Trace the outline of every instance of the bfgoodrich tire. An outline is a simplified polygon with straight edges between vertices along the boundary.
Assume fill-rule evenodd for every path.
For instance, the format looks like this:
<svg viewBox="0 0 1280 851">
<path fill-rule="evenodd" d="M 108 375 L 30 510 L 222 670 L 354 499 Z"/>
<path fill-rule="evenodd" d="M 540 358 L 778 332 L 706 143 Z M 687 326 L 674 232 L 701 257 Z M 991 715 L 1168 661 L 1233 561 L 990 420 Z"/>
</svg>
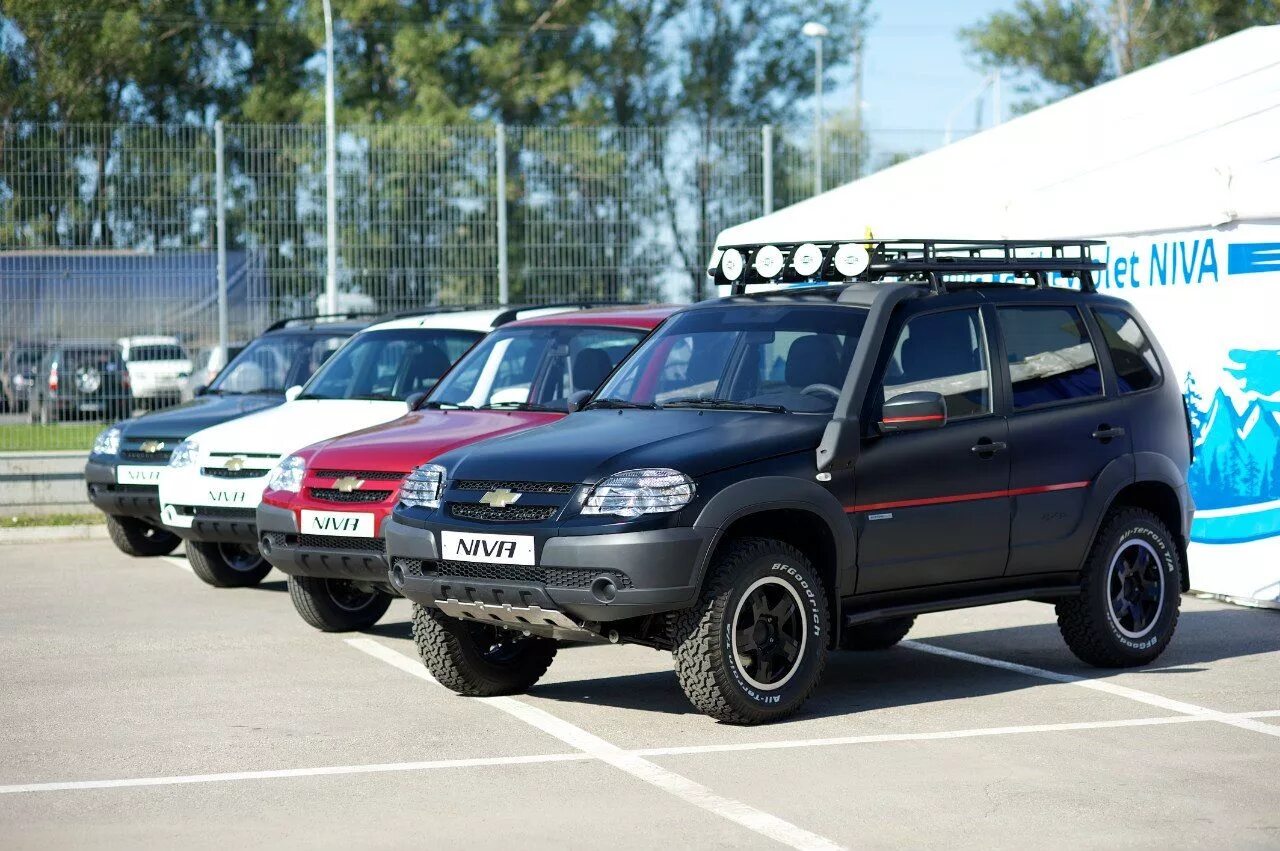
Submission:
<svg viewBox="0 0 1280 851">
<path fill-rule="evenodd" d="M 298 613 L 309 625 L 326 632 L 341 632 L 365 629 L 376 624 L 388 608 L 393 598 L 392 594 L 376 589 L 366 589 L 348 580 L 301 576 L 289 576 L 288 581 L 290 597 Z"/>
<path fill-rule="evenodd" d="M 746 538 L 733 542 L 715 559 L 699 604 L 677 615 L 674 653 L 677 676 L 686 696 L 702 712 L 724 722 L 748 725 L 781 720 L 798 710 L 815 688 L 826 662 L 829 621 L 824 586 L 808 559 L 794 547 L 772 539 Z"/>
<path fill-rule="evenodd" d="M 222 588 L 231 587 L 247 587 L 257 585 L 271 571 L 271 566 L 252 545 L 242 545 L 230 543 L 187 541 L 186 550 L 189 563 L 196 576 L 209 585 Z"/>
<path fill-rule="evenodd" d="M 1059 628 L 1070 650 L 1083 661 L 1098 667 L 1128 667 L 1146 664 L 1157 658 L 1169 643 L 1177 625 L 1180 603 L 1180 560 L 1170 532 L 1155 514 L 1139 508 L 1125 507 L 1114 510 L 1107 516 L 1092 548 L 1083 575 L 1080 595 L 1056 603 Z"/>
<path fill-rule="evenodd" d="M 491 696 L 523 693 L 545 674 L 556 654 L 556 643 L 550 639 L 450 617 L 436 609 L 414 604 L 413 635 L 422 660 L 436 680 L 457 693 L 469 696 Z"/>
<path fill-rule="evenodd" d="M 840 645 L 841 650 L 860 651 L 881 650 L 890 648 L 899 643 L 907 634 L 914 624 L 915 616 L 904 616 L 847 627 L 841 632 Z"/>
<path fill-rule="evenodd" d="M 128 555 L 140 557 L 154 557 L 170 554 L 182 540 L 172 533 L 137 518 L 107 515 L 106 524 L 110 539 L 119 550 Z"/>
</svg>

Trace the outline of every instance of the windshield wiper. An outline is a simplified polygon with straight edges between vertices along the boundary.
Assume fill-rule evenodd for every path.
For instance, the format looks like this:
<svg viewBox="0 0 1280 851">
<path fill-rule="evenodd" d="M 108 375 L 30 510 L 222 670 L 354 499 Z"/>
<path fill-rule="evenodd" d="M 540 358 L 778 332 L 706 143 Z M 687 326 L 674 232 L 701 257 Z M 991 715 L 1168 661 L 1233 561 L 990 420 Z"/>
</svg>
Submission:
<svg viewBox="0 0 1280 851">
<path fill-rule="evenodd" d="M 583 408 L 583 410 L 596 409 L 657 409 L 657 405 L 650 403 L 649 404 L 632 402 L 627 400 L 615 398 L 601 398 L 592 401 Z"/>
<path fill-rule="evenodd" d="M 469 410 L 475 410 L 474 406 L 448 402 L 438 401 L 428 401 L 420 405 L 418 409 L 428 409 Z"/>
<path fill-rule="evenodd" d="M 725 410 L 757 411 L 773 413 L 786 413 L 787 409 L 783 406 L 743 402 L 728 399 L 706 398 L 688 398 L 684 399 L 678 399 L 663 403 L 662 408 L 701 408 Z"/>
<path fill-rule="evenodd" d="M 497 403 L 492 403 L 481 406 L 480 410 L 516 410 L 536 412 L 545 412 L 564 413 L 566 410 L 550 406 L 526 402 L 499 402 Z"/>
</svg>

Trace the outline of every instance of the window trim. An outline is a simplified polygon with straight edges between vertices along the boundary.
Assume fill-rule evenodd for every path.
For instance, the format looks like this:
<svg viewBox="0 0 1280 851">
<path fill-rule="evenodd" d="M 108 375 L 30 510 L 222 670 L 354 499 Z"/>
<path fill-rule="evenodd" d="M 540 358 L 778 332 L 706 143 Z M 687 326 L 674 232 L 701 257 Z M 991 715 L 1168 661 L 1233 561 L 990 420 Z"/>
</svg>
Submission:
<svg viewBox="0 0 1280 851">
<path fill-rule="evenodd" d="M 1110 363 L 1110 352 L 1106 353 L 1108 365 L 1104 366 L 1093 327 L 1081 305 L 1072 302 L 1050 303 L 1010 302 L 993 305 L 1000 331 L 1004 382 L 1008 388 L 1007 407 L 1009 417 L 1046 410 L 1107 400 L 1112 395 L 1110 391 L 1111 379 L 1109 371 Z M 1086 336 L 1093 350 L 1100 379 L 1101 391 L 1094 395 L 1042 402 L 1020 408 L 1015 405 L 1015 391 L 1008 356 L 1007 342 L 1004 336 L 1003 322 L 998 311 L 1006 309 L 1060 309 L 1074 311 L 1085 331 Z"/>
<path fill-rule="evenodd" d="M 1093 305 L 1088 311 L 1105 343 L 1106 339 L 1102 318 L 1097 314 L 1101 311 L 1110 311 L 1122 314 L 1134 322 L 1142 333 L 1144 339 L 1156 357 L 1156 380 L 1152 385 L 1138 390 L 1122 391 L 1119 385 L 1119 374 L 1109 345 L 1105 346 L 1109 367 L 1109 376 L 1111 380 L 1115 398 L 1127 398 L 1157 391 L 1164 386 L 1166 379 L 1164 364 L 1154 342 L 1154 337 L 1134 312 L 1119 306 L 1103 306 Z"/>
</svg>

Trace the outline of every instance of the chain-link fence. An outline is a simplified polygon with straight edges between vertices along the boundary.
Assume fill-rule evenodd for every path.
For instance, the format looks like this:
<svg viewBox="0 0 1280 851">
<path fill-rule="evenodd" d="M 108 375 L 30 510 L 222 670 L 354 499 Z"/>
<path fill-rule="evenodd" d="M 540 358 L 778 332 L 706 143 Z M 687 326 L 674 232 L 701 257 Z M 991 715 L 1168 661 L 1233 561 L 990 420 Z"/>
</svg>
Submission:
<svg viewBox="0 0 1280 851">
<path fill-rule="evenodd" d="M 810 196 L 815 189 L 812 128 L 340 126 L 336 139 L 337 275 L 340 310 L 391 311 L 440 305 L 696 299 L 705 295 L 705 263 L 718 230 Z M 58 341 L 114 346 L 123 338 L 150 336 L 149 345 L 177 345 L 196 363 L 220 342 L 219 284 L 225 278 L 227 342 L 245 341 L 282 316 L 323 312 L 327 268 L 325 138 L 322 125 L 229 125 L 222 127 L 116 125 L 7 126 L 0 128 L 0 320 L 0 450 L 80 445 L 85 436 L 37 428 L 5 431 L 30 416 L 27 400 L 50 376 L 40 374 L 40 353 Z M 865 135 L 831 127 L 823 140 L 823 185 L 829 188 L 891 163 L 909 151 L 889 133 Z M 219 265 L 219 224 L 225 245 L 224 270 Z"/>
</svg>

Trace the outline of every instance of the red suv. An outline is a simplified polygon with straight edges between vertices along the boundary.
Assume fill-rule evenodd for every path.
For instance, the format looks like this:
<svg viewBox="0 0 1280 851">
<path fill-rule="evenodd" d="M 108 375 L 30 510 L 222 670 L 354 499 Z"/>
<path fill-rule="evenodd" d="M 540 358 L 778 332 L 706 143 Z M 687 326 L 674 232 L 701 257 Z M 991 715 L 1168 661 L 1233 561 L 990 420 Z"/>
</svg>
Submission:
<svg viewBox="0 0 1280 851">
<path fill-rule="evenodd" d="M 620 360 L 675 310 L 675 306 L 647 306 L 554 314 L 510 323 L 491 333 L 459 360 L 418 407 L 400 419 L 305 447 L 280 462 L 270 476 L 256 516 L 261 552 L 272 565 L 289 575 L 290 596 L 299 614 L 311 625 L 326 632 L 364 629 L 377 622 L 397 594 L 390 584 L 381 527 L 396 503 L 401 482 L 415 467 L 457 447 L 558 421 L 601 384 Z M 502 483 L 494 481 L 492 490 L 502 499 Z M 506 504 L 494 507 L 511 514 Z"/>
</svg>

